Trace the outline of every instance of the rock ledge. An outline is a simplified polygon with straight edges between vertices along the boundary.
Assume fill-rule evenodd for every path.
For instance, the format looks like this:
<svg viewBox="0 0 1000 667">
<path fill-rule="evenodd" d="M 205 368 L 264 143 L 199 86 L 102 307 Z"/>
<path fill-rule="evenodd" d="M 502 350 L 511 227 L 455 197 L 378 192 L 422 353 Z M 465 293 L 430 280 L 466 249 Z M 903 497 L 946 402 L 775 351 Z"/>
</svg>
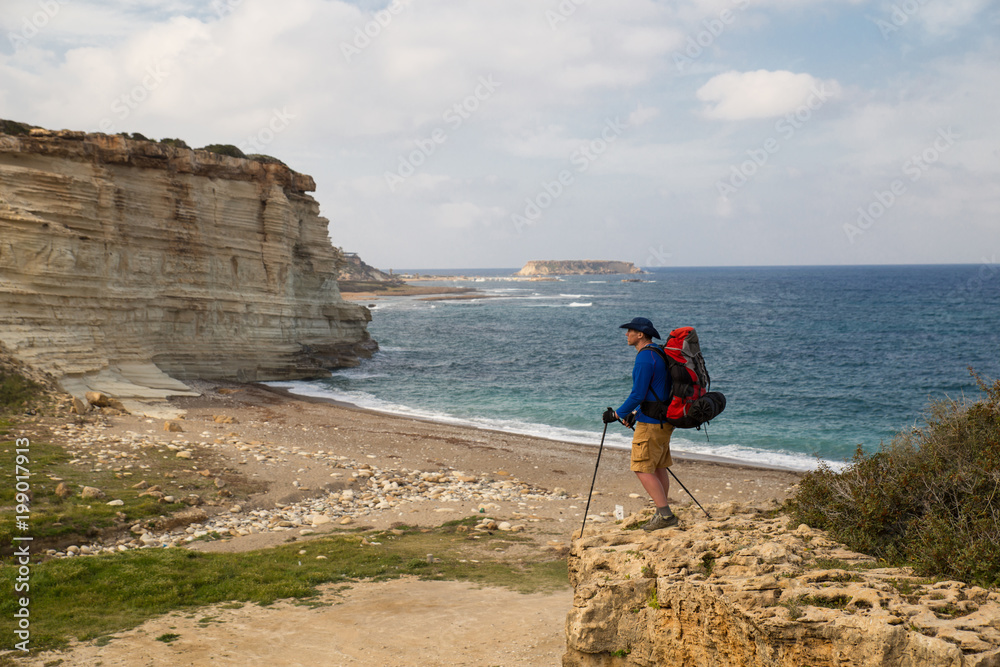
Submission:
<svg viewBox="0 0 1000 667">
<path fill-rule="evenodd" d="M 869 557 L 848 551 L 819 532 L 804 526 L 787 528 L 788 517 L 774 514 L 775 507 L 728 504 L 707 507 L 714 517 L 709 521 L 699 510 L 681 509 L 681 527 L 648 534 L 635 528 L 648 517 L 634 515 L 618 525 L 588 528 L 585 536 L 575 542 L 570 555 L 570 578 L 575 590 L 574 605 L 567 618 L 567 647 L 563 667 L 627 665 L 776 666 L 910 666 L 993 667 L 1000 664 L 1000 592 L 955 582 L 920 579 L 907 569 L 881 568 Z"/>
</svg>

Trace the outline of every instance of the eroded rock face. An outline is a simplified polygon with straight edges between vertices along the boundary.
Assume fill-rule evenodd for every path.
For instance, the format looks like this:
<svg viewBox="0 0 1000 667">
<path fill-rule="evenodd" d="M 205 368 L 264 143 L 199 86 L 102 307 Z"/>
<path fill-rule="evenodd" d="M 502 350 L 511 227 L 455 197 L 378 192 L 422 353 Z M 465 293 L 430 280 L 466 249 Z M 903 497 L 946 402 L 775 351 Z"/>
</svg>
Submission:
<svg viewBox="0 0 1000 667">
<path fill-rule="evenodd" d="M 766 508 L 729 504 L 708 507 L 714 518 L 710 521 L 698 510 L 681 510 L 681 527 L 647 534 L 634 528 L 648 517 L 632 516 L 620 525 L 588 528 L 586 536 L 576 541 L 570 555 L 570 578 L 575 590 L 574 605 L 567 618 L 567 646 L 563 667 L 630 665 L 814 667 L 826 666 L 985 667 L 1000 665 L 1000 593 L 956 582 L 933 582 L 915 577 L 906 569 L 881 568 L 869 557 L 848 551 L 809 527 L 787 528 L 788 517 L 762 511 Z"/>
<path fill-rule="evenodd" d="M 341 252 L 332 246 L 317 202 L 307 192 L 316 189 L 312 179 L 283 166 L 107 135 L 33 130 L 31 136 L 0 136 L 0 343 L 20 361 L 53 375 L 68 392 L 81 397 L 90 389 L 119 398 L 155 398 L 187 391 L 181 380 L 192 378 L 247 381 L 323 376 L 326 368 L 352 365 L 377 348 L 365 329 L 371 313 L 341 299 L 336 280 Z"/>
</svg>

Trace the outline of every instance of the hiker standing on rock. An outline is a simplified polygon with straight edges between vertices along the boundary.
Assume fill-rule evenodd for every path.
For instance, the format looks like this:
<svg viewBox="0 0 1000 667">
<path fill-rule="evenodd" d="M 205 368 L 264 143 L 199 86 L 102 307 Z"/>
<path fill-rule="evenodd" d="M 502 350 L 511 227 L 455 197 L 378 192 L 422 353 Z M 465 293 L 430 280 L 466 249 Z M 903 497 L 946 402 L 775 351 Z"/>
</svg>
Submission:
<svg viewBox="0 0 1000 667">
<path fill-rule="evenodd" d="M 678 519 L 667 504 L 670 480 L 667 468 L 671 466 L 670 441 L 674 427 L 645 415 L 640 408 L 642 401 L 667 401 L 671 390 L 671 378 L 664 360 L 654 349 L 653 339 L 661 337 L 648 318 L 637 317 L 619 327 L 626 329 L 627 343 L 636 349 L 637 353 L 633 369 L 633 384 L 631 392 L 623 404 L 616 411 L 609 407 L 602 416 L 605 423 L 623 420 L 628 424 L 634 420 L 635 430 L 632 444 L 630 469 L 635 472 L 638 479 L 657 507 L 656 513 L 642 528 L 649 531 L 678 525 Z"/>
</svg>

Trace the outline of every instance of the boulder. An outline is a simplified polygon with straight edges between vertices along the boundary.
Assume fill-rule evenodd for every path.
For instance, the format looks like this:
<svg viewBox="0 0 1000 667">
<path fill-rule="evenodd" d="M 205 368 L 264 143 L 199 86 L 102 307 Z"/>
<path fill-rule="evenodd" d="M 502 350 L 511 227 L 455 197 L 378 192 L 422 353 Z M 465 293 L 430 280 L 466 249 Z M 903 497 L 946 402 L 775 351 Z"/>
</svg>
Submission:
<svg viewBox="0 0 1000 667">
<path fill-rule="evenodd" d="M 164 532 L 187 526 L 193 523 L 202 523 L 208 519 L 208 514 L 202 509 L 197 507 L 193 507 L 158 519 L 152 522 L 152 526 L 155 530 Z"/>
<path fill-rule="evenodd" d="M 116 410 L 125 411 L 125 406 L 118 400 L 113 398 L 102 392 L 88 391 L 85 395 L 86 401 L 93 406 L 103 408 L 111 408 Z"/>
</svg>

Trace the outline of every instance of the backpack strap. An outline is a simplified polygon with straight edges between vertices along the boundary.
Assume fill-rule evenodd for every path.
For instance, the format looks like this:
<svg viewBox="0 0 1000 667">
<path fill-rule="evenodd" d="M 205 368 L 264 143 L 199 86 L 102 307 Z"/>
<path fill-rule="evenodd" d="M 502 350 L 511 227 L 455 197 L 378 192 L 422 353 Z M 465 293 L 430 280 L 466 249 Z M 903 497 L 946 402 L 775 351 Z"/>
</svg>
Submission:
<svg viewBox="0 0 1000 667">
<path fill-rule="evenodd" d="M 669 378 L 670 366 L 668 359 L 668 357 L 665 352 L 654 344 L 650 344 L 643 348 L 643 350 L 649 349 L 662 359 L 665 365 L 665 372 Z M 672 396 L 672 389 L 669 393 L 665 401 L 659 397 L 656 391 L 651 385 L 649 388 L 658 402 L 669 402 Z M 673 385 L 671 381 L 671 390 Z"/>
</svg>

